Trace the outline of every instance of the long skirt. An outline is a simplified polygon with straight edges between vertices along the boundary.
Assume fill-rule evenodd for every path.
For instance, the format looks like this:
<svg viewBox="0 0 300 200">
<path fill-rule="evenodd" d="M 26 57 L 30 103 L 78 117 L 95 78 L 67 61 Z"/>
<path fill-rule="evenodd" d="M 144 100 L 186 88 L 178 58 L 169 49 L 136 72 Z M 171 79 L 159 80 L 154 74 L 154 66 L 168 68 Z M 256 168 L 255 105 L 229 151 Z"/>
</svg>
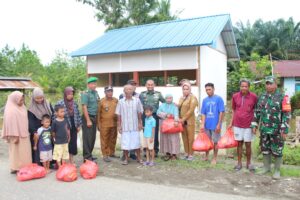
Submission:
<svg viewBox="0 0 300 200">
<path fill-rule="evenodd" d="M 168 153 L 173 154 L 179 154 L 180 152 L 180 137 L 179 133 L 168 134 L 162 133 L 160 135 L 160 151 L 164 154 Z"/>
<path fill-rule="evenodd" d="M 29 137 L 23 138 L 19 137 L 19 141 L 16 145 L 12 139 L 9 143 L 9 153 L 10 169 L 13 170 L 19 170 L 20 168 L 29 164 L 32 163 L 31 145 Z"/>
</svg>

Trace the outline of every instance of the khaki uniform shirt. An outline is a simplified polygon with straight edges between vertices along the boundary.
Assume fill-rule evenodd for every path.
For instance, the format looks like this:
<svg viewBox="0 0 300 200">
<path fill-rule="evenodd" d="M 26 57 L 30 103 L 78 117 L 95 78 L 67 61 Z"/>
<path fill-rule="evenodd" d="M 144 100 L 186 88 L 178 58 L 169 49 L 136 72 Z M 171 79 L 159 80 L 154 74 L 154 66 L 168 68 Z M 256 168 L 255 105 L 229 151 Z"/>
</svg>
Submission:
<svg viewBox="0 0 300 200">
<path fill-rule="evenodd" d="M 106 98 L 102 98 L 98 104 L 99 109 L 98 110 L 98 122 L 100 126 L 100 127 L 104 128 L 111 127 L 116 127 L 117 125 L 117 116 L 115 113 L 118 102 L 119 101 L 115 98 L 114 97 L 110 100 L 109 100 L 105 97 Z"/>
</svg>

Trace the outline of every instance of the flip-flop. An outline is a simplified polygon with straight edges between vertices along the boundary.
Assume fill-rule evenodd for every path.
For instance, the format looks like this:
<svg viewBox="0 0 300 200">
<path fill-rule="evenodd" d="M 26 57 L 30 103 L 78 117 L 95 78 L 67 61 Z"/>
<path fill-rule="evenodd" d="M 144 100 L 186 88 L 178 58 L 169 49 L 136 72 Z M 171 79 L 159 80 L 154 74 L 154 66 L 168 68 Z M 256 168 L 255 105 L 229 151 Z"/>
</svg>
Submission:
<svg viewBox="0 0 300 200">
<path fill-rule="evenodd" d="M 170 160 L 172 158 L 168 155 L 167 155 L 165 156 L 164 156 L 163 160 L 166 161 Z"/>
<path fill-rule="evenodd" d="M 254 166 L 250 164 L 247 168 L 250 172 L 254 173 L 255 171 L 255 167 Z"/>
<path fill-rule="evenodd" d="M 122 163 L 122 165 L 128 165 L 128 161 L 126 160 L 125 159 Z"/>
<path fill-rule="evenodd" d="M 242 169 L 242 165 L 236 165 L 234 168 L 234 170 L 239 171 Z"/>
</svg>

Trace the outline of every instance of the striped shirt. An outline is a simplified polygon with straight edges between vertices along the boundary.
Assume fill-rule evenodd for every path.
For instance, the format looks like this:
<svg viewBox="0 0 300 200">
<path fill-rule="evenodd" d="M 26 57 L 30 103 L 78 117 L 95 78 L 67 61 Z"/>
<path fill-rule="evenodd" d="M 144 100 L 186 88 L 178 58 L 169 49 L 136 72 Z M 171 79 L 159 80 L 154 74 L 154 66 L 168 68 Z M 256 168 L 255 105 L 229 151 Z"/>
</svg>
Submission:
<svg viewBox="0 0 300 200">
<path fill-rule="evenodd" d="M 120 100 L 119 101 L 117 105 L 116 111 L 115 113 L 120 116 L 121 116 L 121 121 L 122 131 L 124 132 L 135 131 L 139 131 L 138 128 L 138 113 L 143 113 L 143 108 L 142 104 L 139 99 L 140 98 L 132 97 L 132 99 L 128 99 L 124 98 Z"/>
</svg>

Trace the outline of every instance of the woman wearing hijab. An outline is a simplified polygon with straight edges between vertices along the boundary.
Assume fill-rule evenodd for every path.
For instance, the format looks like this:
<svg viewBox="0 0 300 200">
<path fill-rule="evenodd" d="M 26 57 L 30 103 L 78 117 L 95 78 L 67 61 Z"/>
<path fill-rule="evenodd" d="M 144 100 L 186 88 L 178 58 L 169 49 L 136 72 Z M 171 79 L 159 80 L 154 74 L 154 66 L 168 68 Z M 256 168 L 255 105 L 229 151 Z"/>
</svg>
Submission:
<svg viewBox="0 0 300 200">
<path fill-rule="evenodd" d="M 160 149 L 163 154 L 165 154 L 164 159 L 165 161 L 172 160 L 176 160 L 177 156 L 180 152 L 180 138 L 179 133 L 175 133 L 169 134 L 162 133 L 160 139 Z M 159 108 L 157 112 L 157 114 L 162 120 L 162 122 L 169 117 L 173 117 L 175 121 L 174 123 L 175 127 L 177 123 L 178 126 L 179 118 L 178 108 L 173 101 L 173 96 L 170 94 L 166 94 L 165 97 L 166 102 L 162 104 Z"/>
<path fill-rule="evenodd" d="M 196 97 L 191 93 L 191 84 L 188 82 L 183 82 L 182 87 L 183 95 L 180 99 L 178 106 L 179 106 L 180 117 L 180 121 L 183 125 L 184 130 L 183 130 L 182 134 L 182 138 L 184 145 L 184 149 L 186 154 L 184 158 L 185 160 L 192 161 L 193 159 L 193 153 L 192 146 L 194 141 L 195 133 L 195 115 L 194 113 L 195 109 L 198 105 L 198 101 Z"/>
<path fill-rule="evenodd" d="M 70 133 L 69 152 L 70 163 L 73 163 L 73 156 L 78 154 L 77 153 L 77 134 L 80 130 L 80 128 L 82 124 L 82 120 L 80 114 L 77 103 L 74 100 L 74 89 L 71 87 L 66 87 L 64 91 L 64 99 L 58 101 L 56 105 L 61 105 L 64 107 L 65 111 L 65 117 L 67 120 L 69 124 L 70 129 Z"/>
<path fill-rule="evenodd" d="M 2 133 L 2 137 L 9 145 L 9 157 L 11 173 L 15 173 L 22 167 L 32 162 L 31 155 L 30 138 L 28 130 L 28 119 L 27 112 L 26 108 L 24 104 L 24 94 L 18 91 L 13 91 L 8 97 L 4 113 L 4 117 Z"/>
<path fill-rule="evenodd" d="M 34 150 L 36 151 L 33 150 L 34 144 L 34 137 L 37 137 L 37 130 L 42 126 L 41 121 L 43 115 L 47 114 L 52 117 L 53 109 L 51 105 L 45 98 L 44 92 L 39 88 L 35 88 L 33 91 L 30 105 L 28 111 L 29 129 L 31 142 L 32 148 L 32 161 L 35 163 L 40 163 L 39 150 L 40 149 Z"/>
</svg>

